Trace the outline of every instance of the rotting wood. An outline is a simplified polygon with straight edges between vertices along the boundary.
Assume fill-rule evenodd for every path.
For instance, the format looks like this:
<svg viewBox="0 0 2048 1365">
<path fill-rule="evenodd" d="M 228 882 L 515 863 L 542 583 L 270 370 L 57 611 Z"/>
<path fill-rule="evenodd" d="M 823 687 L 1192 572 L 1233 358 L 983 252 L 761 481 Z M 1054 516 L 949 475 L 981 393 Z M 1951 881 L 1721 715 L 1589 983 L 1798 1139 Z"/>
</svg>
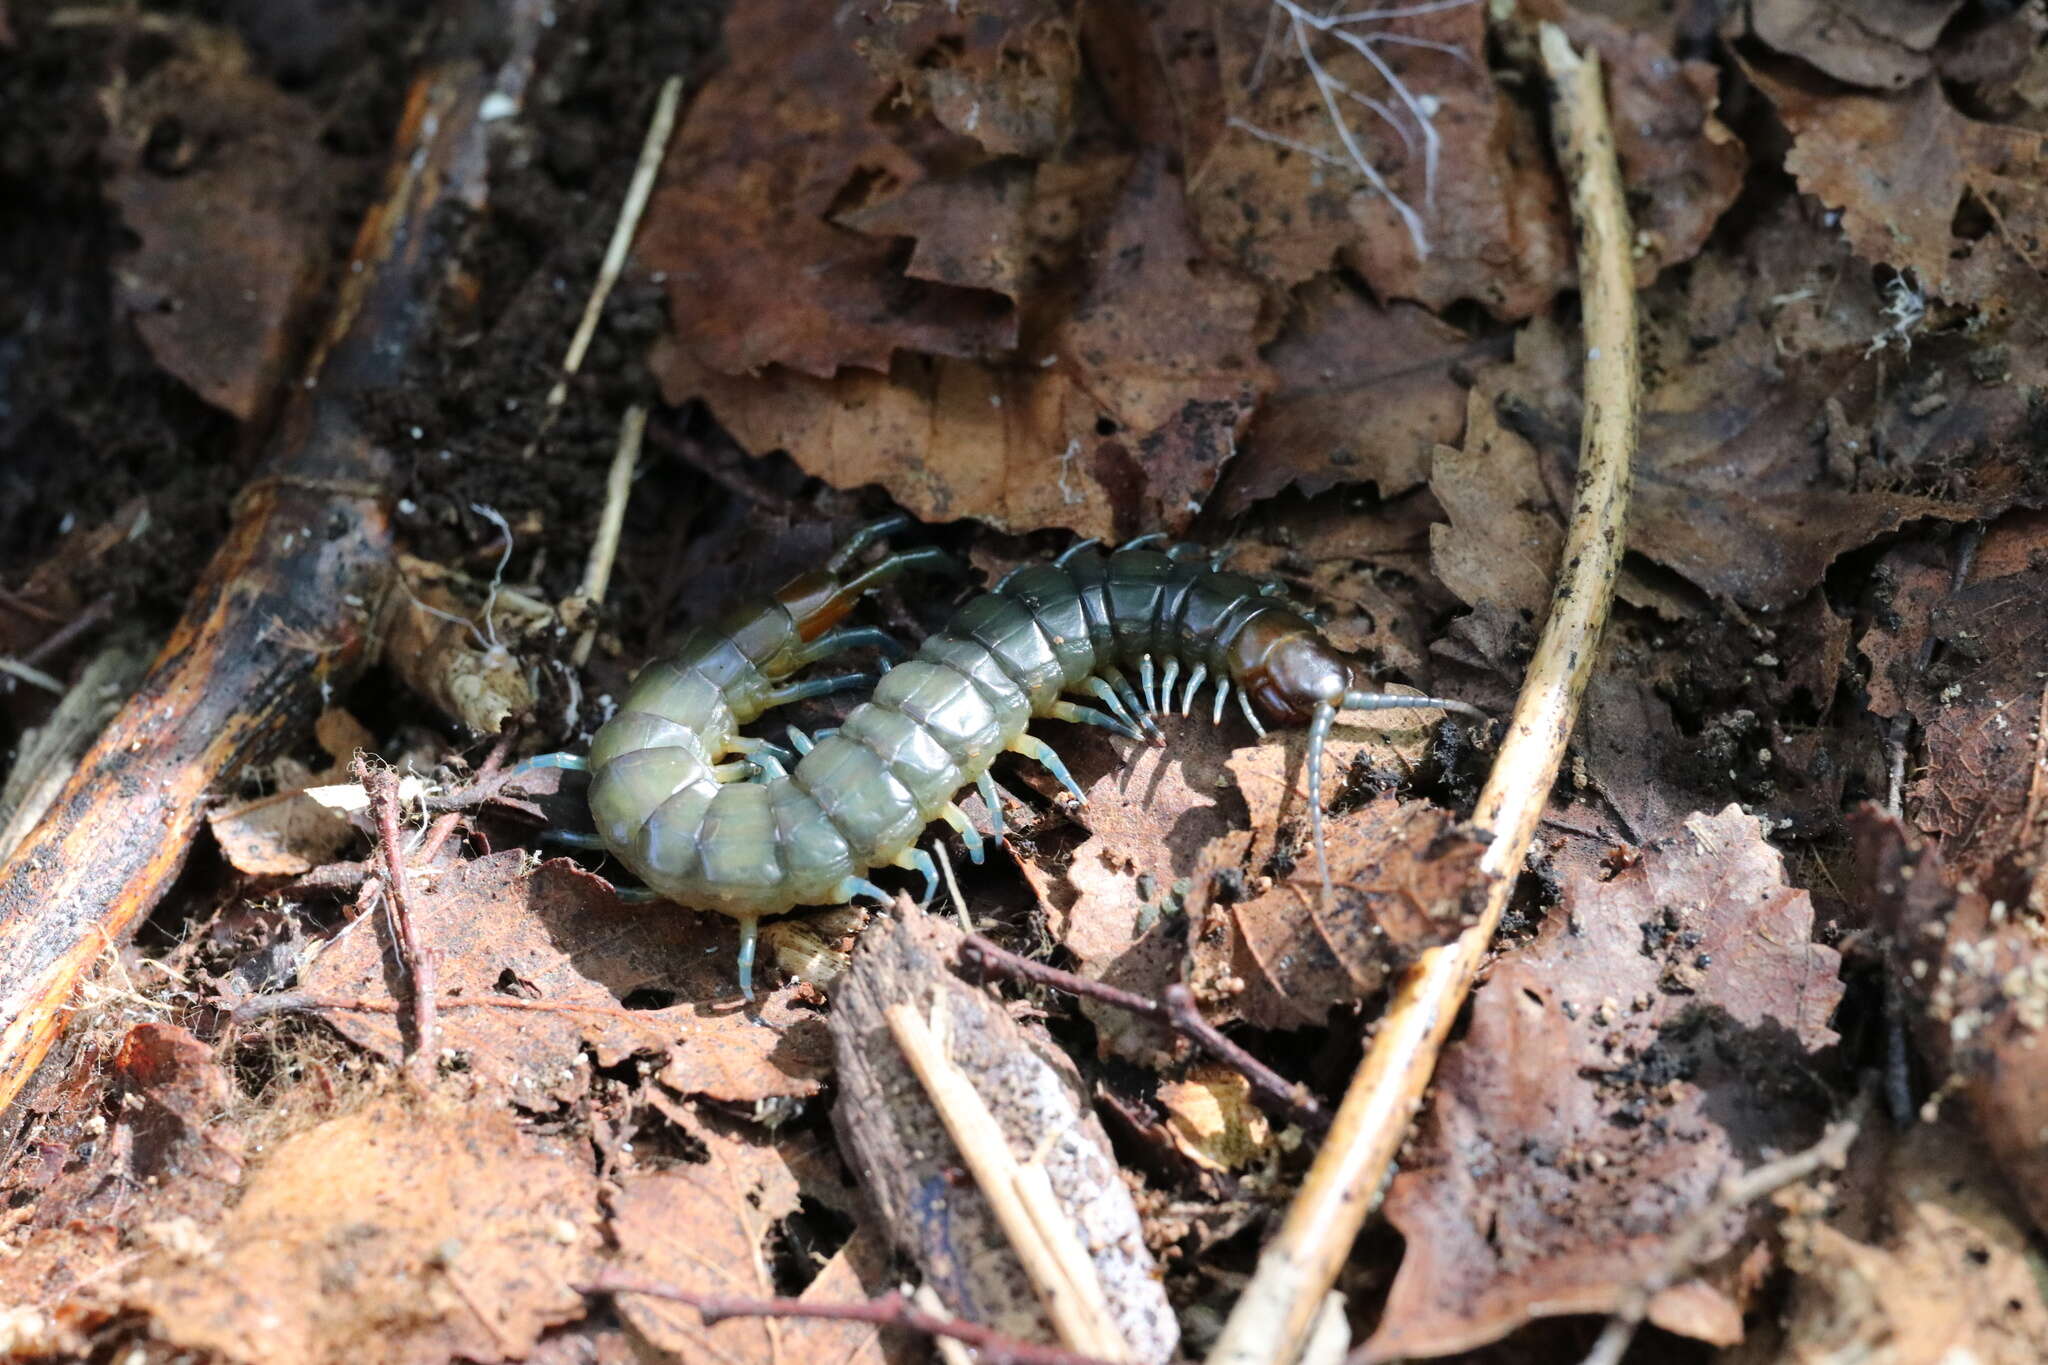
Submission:
<svg viewBox="0 0 2048 1365">
<path fill-rule="evenodd" d="M 278 420 L 261 474 L 240 493 L 228 535 L 203 575 L 185 614 L 135 693 L 89 750 L 49 812 L 0 868 L 0 1109 L 13 1104 L 66 1024 L 73 992 L 103 952 L 125 940 L 177 876 L 214 786 L 298 732 L 328 694 L 363 664 L 372 647 L 367 624 L 389 571 L 392 460 L 360 422 L 365 395 L 400 383 L 409 358 L 432 331 L 432 304 L 451 256 L 447 235 L 485 202 L 489 164 L 485 100 L 517 96 L 524 88 L 543 9 L 535 0 L 482 4 L 448 32 L 489 35 L 500 60 L 490 66 L 466 48 L 436 61 L 412 84 L 386 184 L 361 226 L 330 320 Z"/>
<path fill-rule="evenodd" d="M 1597 54 L 1575 54 L 1562 30 L 1547 22 L 1538 26 L 1538 45 L 1552 100 L 1554 142 L 1578 224 L 1585 346 L 1585 405 L 1577 489 L 1549 615 L 1473 820 L 1495 837 L 1479 867 L 1491 880 L 1482 917 L 1457 940 L 1425 954 L 1400 982 L 1312 1168 L 1208 1359 L 1209 1365 L 1265 1365 L 1296 1360 L 1365 1219 L 1378 1201 L 1452 1025 L 1490 946 L 1560 767 L 1598 649 L 1623 551 L 1641 390 L 1630 228 Z"/>
</svg>

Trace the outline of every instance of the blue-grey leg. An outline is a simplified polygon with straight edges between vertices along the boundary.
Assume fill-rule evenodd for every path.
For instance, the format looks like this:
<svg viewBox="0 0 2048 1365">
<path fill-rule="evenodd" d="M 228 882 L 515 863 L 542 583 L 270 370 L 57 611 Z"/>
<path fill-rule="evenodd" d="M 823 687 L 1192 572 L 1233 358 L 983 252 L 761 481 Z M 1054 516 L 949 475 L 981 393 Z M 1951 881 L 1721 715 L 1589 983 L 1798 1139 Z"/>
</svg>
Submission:
<svg viewBox="0 0 2048 1365">
<path fill-rule="evenodd" d="M 772 689 L 765 694 L 766 705 L 771 708 L 799 701 L 865 687 L 874 680 L 868 674 L 846 674 L 787 683 Z"/>
<path fill-rule="evenodd" d="M 717 782 L 724 784 L 747 781 L 760 777 L 763 771 L 757 763 L 751 760 L 737 760 L 715 765 L 710 768 L 711 775 Z"/>
<path fill-rule="evenodd" d="M 582 772 L 589 771 L 588 759 L 583 756 L 562 752 L 553 752 L 535 755 L 514 766 L 507 774 L 508 781 L 528 772 L 549 769 Z"/>
<path fill-rule="evenodd" d="M 1157 738 L 1161 733 L 1156 723 L 1146 711 L 1144 701 L 1130 681 L 1121 671 L 1112 665 L 1098 669 L 1099 674 L 1116 692 L 1129 712 L 1134 713 L 1135 723 L 1149 735 Z"/>
<path fill-rule="evenodd" d="M 764 739 L 746 736 L 736 736 L 730 742 L 732 748 L 736 751 L 751 757 L 765 757 L 783 764 L 793 761 L 794 755 L 787 749 Z"/>
<path fill-rule="evenodd" d="M 885 891 L 863 878 L 848 875 L 835 885 L 830 896 L 831 903 L 850 903 L 856 896 L 864 896 L 885 907 L 892 902 L 892 897 Z"/>
<path fill-rule="evenodd" d="M 1102 701 L 1110 712 L 1126 724 L 1134 736 L 1138 734 L 1136 717 L 1128 710 L 1122 697 L 1103 678 L 1092 675 L 1082 681 L 1081 686 Z"/>
<path fill-rule="evenodd" d="M 1323 901 L 1327 903 L 1332 893 L 1332 881 L 1328 863 L 1324 829 L 1324 815 L 1321 774 L 1323 754 L 1328 735 L 1336 714 L 1335 708 L 1326 703 L 1317 706 L 1312 716 L 1308 734 L 1306 759 L 1312 840 L 1320 876 Z"/>
<path fill-rule="evenodd" d="M 1197 662 L 1192 671 L 1181 700 L 1180 712 L 1181 716 L 1188 716 L 1191 712 L 1193 700 L 1208 676 L 1208 671 L 1205 663 Z"/>
<path fill-rule="evenodd" d="M 953 803 L 949 803 L 939 811 L 940 817 L 958 834 L 972 862 L 978 866 L 984 862 L 985 852 L 982 834 L 973 826 L 962 808 Z"/>
<path fill-rule="evenodd" d="M 1180 672 L 1180 659 L 1176 656 L 1169 656 L 1165 665 L 1160 682 L 1161 710 L 1168 713 L 1173 711 L 1174 688 Z"/>
<path fill-rule="evenodd" d="M 1104 712 L 1061 700 L 1050 704 L 1045 712 L 1049 717 L 1069 722 L 1097 726 L 1140 741 L 1143 737 L 1135 727 Z"/>
<path fill-rule="evenodd" d="M 566 829 L 549 828 L 541 830 L 538 836 L 540 841 L 568 848 L 587 850 L 603 850 L 607 847 L 601 836 L 595 833 Z"/>
<path fill-rule="evenodd" d="M 1058 555 L 1053 562 L 1056 567 L 1063 567 L 1075 556 L 1087 550 L 1100 544 L 1100 538 L 1092 537 L 1077 542 Z"/>
<path fill-rule="evenodd" d="M 1140 663 L 1140 689 L 1148 718 L 1157 714 L 1161 709 L 1157 701 L 1156 682 L 1152 655 L 1148 653 L 1141 656 Z"/>
<path fill-rule="evenodd" d="M 649 904 L 663 901 L 665 898 L 650 888 L 642 887 L 621 887 L 614 885 L 615 899 L 627 904 Z"/>
<path fill-rule="evenodd" d="M 938 869 L 930 853 L 914 845 L 898 855 L 894 862 L 896 866 L 919 873 L 926 881 L 920 900 L 920 907 L 929 907 L 936 896 L 939 883 Z"/>
<path fill-rule="evenodd" d="M 1248 694 L 1244 689 L 1240 688 L 1237 693 L 1238 704 L 1244 716 L 1258 737 L 1264 738 L 1267 732 L 1252 708 L 1248 698 Z"/>
<path fill-rule="evenodd" d="M 889 515 L 856 529 L 844 544 L 831 556 L 826 565 L 827 571 L 837 575 L 871 544 L 911 525 L 911 520 L 907 515 L 898 513 Z"/>
<path fill-rule="evenodd" d="M 1231 692 L 1231 682 L 1227 677 L 1219 680 L 1215 693 L 1211 724 L 1220 725 L 1222 715 Z"/>
<path fill-rule="evenodd" d="M 758 917 L 748 916 L 739 919 L 740 940 L 737 960 L 739 985 L 743 999 L 751 1005 L 755 998 L 752 986 L 752 977 L 758 941 Z"/>
<path fill-rule="evenodd" d="M 1138 549 L 1157 541 L 1163 541 L 1167 539 L 1167 532 L 1157 531 L 1140 535 L 1126 542 L 1117 548 L 1119 552 Z"/>
<path fill-rule="evenodd" d="M 1087 805 L 1087 798 L 1063 762 L 1052 748 L 1034 736 L 1024 732 L 1008 745 L 1008 749 L 1033 759 L 1049 770 L 1062 785 L 1075 797 L 1077 804 Z"/>
<path fill-rule="evenodd" d="M 977 789 L 983 800 L 991 821 L 991 836 L 999 844 L 1004 842 L 1006 835 L 1005 821 L 1000 798 L 991 775 L 985 771 L 976 780 Z"/>
<path fill-rule="evenodd" d="M 907 572 L 921 570 L 947 576 L 962 577 L 966 572 L 965 566 L 951 554 L 937 547 L 929 546 L 894 553 L 847 581 L 846 590 L 853 594 L 862 594 Z"/>
<path fill-rule="evenodd" d="M 907 650 L 901 643 L 880 628 L 867 626 L 833 628 L 806 645 L 795 655 L 799 665 L 810 665 L 845 650 L 861 647 L 872 647 L 888 658 L 903 658 Z"/>
<path fill-rule="evenodd" d="M 808 754 L 814 746 L 814 741 L 812 737 L 802 730 L 796 727 L 788 727 L 786 734 L 791 746 L 799 756 Z"/>
</svg>

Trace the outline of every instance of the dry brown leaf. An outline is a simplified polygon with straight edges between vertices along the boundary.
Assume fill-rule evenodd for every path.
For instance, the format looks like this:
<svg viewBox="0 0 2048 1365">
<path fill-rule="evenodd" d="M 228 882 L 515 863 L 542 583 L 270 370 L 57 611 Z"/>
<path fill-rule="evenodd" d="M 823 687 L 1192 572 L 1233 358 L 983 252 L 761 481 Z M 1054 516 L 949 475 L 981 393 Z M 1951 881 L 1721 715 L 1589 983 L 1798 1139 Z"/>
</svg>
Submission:
<svg viewBox="0 0 2048 1365">
<path fill-rule="evenodd" d="M 1160 1084 L 1156 1099 L 1167 1115 L 1164 1130 L 1176 1150 L 1200 1167 L 1215 1171 L 1236 1170 L 1265 1157 L 1273 1134 L 1265 1116 L 1251 1100 L 1250 1083 L 1241 1073 L 1213 1063 L 1191 1067 L 1183 1079 Z"/>
<path fill-rule="evenodd" d="M 1869 1360 L 1891 1365 L 1950 1365 L 1965 1358 L 1986 1365 L 2030 1365 L 2048 1357 L 2048 1303 L 2042 1289 L 2048 1265 L 2011 1208 L 2006 1191 L 1990 1180 L 1975 1135 L 1952 1125 L 1920 1124 L 1898 1134 L 1878 1182 L 1883 1229 L 1875 1235 L 1856 1235 L 1812 1218 L 1789 1219 L 1785 1229 L 1786 1259 L 1796 1277 L 1774 1360 L 1827 1361 Z"/>
<path fill-rule="evenodd" d="M 114 1059 L 114 1074 L 124 1093 L 123 1104 L 133 1130 L 133 1157 L 138 1174 L 147 1179 L 173 1175 L 182 1178 L 205 1177 L 232 1185 L 241 1180 L 245 1155 L 243 1134 L 228 1118 L 237 1095 L 233 1081 L 216 1058 L 214 1049 L 185 1029 L 168 1023 L 148 1022 L 130 1029 Z"/>
<path fill-rule="evenodd" d="M 1296 290 L 1288 326 L 1263 354 L 1277 376 L 1277 387 L 1260 408 L 1218 493 L 1220 514 L 1233 517 L 1291 485 L 1312 496 L 1341 483 L 1372 483 L 1388 498 L 1427 480 L 1433 447 L 1458 442 L 1465 422 L 1464 368 L 1495 349 L 1411 304 L 1379 304 L 1340 276 L 1318 276 Z"/>
<path fill-rule="evenodd" d="M 1071 307 L 1025 337 L 1015 362 L 998 366 L 902 352 L 879 374 L 853 370 L 832 380 L 778 368 L 756 377 L 736 377 L 696 358 L 681 334 L 658 350 L 653 366 L 671 401 L 700 395 L 745 447 L 758 452 L 785 448 L 803 469 L 841 488 L 878 483 L 917 517 L 938 522 L 972 516 L 1020 532 L 1056 526 L 1104 538 L 1185 526 L 1206 499 L 1270 379 L 1256 352 L 1259 291 L 1227 267 L 1208 260 L 1189 232 L 1179 181 L 1154 160 L 1133 167 L 1090 259 L 1090 275 Z"/>
<path fill-rule="evenodd" d="M 922 165 L 878 119 L 894 83 L 874 74 L 854 53 L 868 27 L 850 6 L 825 15 L 800 0 L 734 6 L 725 25 L 726 63 L 697 94 L 671 146 L 637 246 L 641 261 L 665 278 L 677 327 L 672 339 L 698 367 L 723 375 L 746 375 L 775 364 L 827 380 L 846 365 L 884 373 L 899 347 L 936 355 L 977 356 L 1007 351 L 1016 343 L 1017 313 L 1007 298 L 985 290 L 957 288 L 910 279 L 899 272 L 895 242 L 833 225 L 849 185 L 908 187 L 923 177 Z"/>
<path fill-rule="evenodd" d="M 1836 951 L 1813 942 L 1809 896 L 1784 884 L 1781 860 L 1754 819 L 1733 805 L 1716 816 L 1698 815 L 1605 881 L 1597 864 L 1567 867 L 1558 903 L 1533 941 L 1504 955 L 1474 998 L 1468 1033 L 1446 1051 L 1437 1073 L 1434 1103 L 1386 1199 L 1386 1214 L 1408 1246 L 1368 1358 L 1446 1355 L 1488 1343 L 1536 1317 L 1613 1311 L 1630 1285 L 1660 1263 L 1667 1240 L 1709 1204 L 1722 1177 L 1811 1142 L 1827 1112 L 1808 1068 L 1836 1039 L 1826 1026 L 1841 996 Z M 1718 1273 L 1659 1295 L 1650 1318 L 1669 1330 L 1724 1344 L 1740 1339 L 1743 1307 L 1736 1285 Z M 1707 1248 L 1713 1258 L 1750 1243 L 1757 1214 L 1734 1214 Z"/>
<path fill-rule="evenodd" d="M 624 1175 L 611 1202 L 610 1233 L 617 1247 L 618 1270 L 705 1294 L 758 1299 L 780 1296 L 774 1270 L 779 1224 L 799 1210 L 800 1181 L 782 1146 L 745 1140 L 706 1124 L 687 1129 L 705 1154 L 702 1160 Z M 631 1294 L 617 1296 L 621 1314 L 636 1335 L 668 1357 L 692 1365 L 735 1365 L 803 1359 L 809 1365 L 848 1365 L 889 1360 L 872 1325 L 739 1318 L 706 1328 L 692 1307 Z M 858 1301 L 888 1290 L 886 1261 L 866 1231 L 859 1231 L 807 1284 L 802 1296 L 821 1301 Z"/>
<path fill-rule="evenodd" d="M 902 86 L 896 97 L 915 113 L 928 112 L 942 128 L 975 141 L 992 157 L 1050 157 L 1060 152 L 1070 132 L 1080 56 L 1067 5 L 1037 0 L 969 0 L 965 3 L 926 4 L 871 0 L 860 13 L 866 29 L 857 46 L 878 72 Z"/>
<path fill-rule="evenodd" d="M 1935 67 L 1932 52 L 1946 25 L 1963 6 L 1960 0 L 1755 0 L 1747 11 L 1751 33 L 1778 52 L 1804 60 L 1840 82 L 1886 90 L 1899 90 L 1928 75 Z"/>
<path fill-rule="evenodd" d="M 1264 1029 L 1322 1026 L 1332 1009 L 1359 1003 L 1380 991 L 1397 970 L 1426 950 L 1448 941 L 1472 920 L 1484 883 L 1477 866 L 1486 844 L 1448 812 L 1425 803 L 1385 796 L 1357 811 L 1330 819 L 1326 831 L 1333 896 L 1324 903 L 1314 857 L 1303 848 L 1277 880 L 1265 866 L 1248 860 L 1252 837 L 1235 833 L 1213 843 L 1187 912 L 1193 925 L 1191 984 L 1213 1017 L 1239 1019 Z"/>
<path fill-rule="evenodd" d="M 735 923 L 725 917 L 666 904 L 623 906 L 606 883 L 565 859 L 530 867 L 523 852 L 514 850 L 414 873 L 412 911 L 420 938 L 439 955 L 443 1045 L 464 1054 L 469 1068 L 526 1106 L 542 1108 L 577 1099 L 590 1085 L 582 1049 L 589 1045 L 603 1067 L 637 1054 L 661 1058 L 655 1075 L 674 1091 L 739 1103 L 815 1094 L 830 1064 L 823 1020 L 795 1005 L 790 987 L 763 994 L 752 1017 L 737 994 Z M 329 1023 L 357 1044 L 394 1060 L 404 1052 L 390 990 L 396 971 L 380 924 L 365 923 L 331 943 L 302 975 L 304 990 L 319 999 L 382 1003 L 383 1012 L 327 1011 Z M 464 1001 L 532 1001 L 539 1009 L 465 1005 Z"/>
<path fill-rule="evenodd" d="M 116 102 L 121 117 L 109 137 L 108 196 L 139 243 L 114 273 L 121 300 L 157 362 L 209 402 L 245 421 L 253 420 L 271 399 L 298 350 L 301 326 L 328 270 L 332 210 L 337 189 L 348 182 L 347 165 L 323 146 L 321 118 L 309 104 L 248 71 L 240 45 L 196 26 L 186 34 L 201 55 L 175 57 L 155 67 Z"/>
<path fill-rule="evenodd" d="M 1751 68 L 1750 75 L 1771 99 L 1795 142 L 1784 163 L 1804 190 L 1841 212 L 1841 231 L 1864 259 L 1912 271 L 1919 288 L 1943 300 L 1982 308 L 1993 320 L 2035 316 L 2048 302 L 2042 247 L 2048 236 L 2048 159 L 2037 131 L 1974 121 L 1953 108 L 1940 80 L 1929 80 L 1892 97 L 1826 90 L 1796 74 Z"/>
<path fill-rule="evenodd" d="M 571 1287 L 597 1249 L 596 1182 L 585 1146 L 571 1140 L 530 1136 L 494 1101 L 464 1108 L 433 1099 L 416 1105 L 389 1097 L 286 1138 L 253 1170 L 241 1199 L 218 1225 L 166 1238 L 119 1294 L 128 1310 L 147 1316 L 153 1336 L 171 1347 L 249 1365 L 285 1359 L 325 1365 L 374 1359 L 400 1365 L 440 1365 L 454 1355 L 485 1363 L 523 1358 L 548 1326 L 582 1315 L 584 1299 Z"/>
</svg>

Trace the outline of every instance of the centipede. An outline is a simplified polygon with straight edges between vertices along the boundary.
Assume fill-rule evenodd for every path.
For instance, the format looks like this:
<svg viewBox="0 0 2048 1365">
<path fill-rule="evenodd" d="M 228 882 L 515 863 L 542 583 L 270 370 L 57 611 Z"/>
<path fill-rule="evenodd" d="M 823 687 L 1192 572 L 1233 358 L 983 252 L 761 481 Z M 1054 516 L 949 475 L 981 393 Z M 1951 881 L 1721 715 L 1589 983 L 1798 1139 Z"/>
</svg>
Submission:
<svg viewBox="0 0 2048 1365">
<path fill-rule="evenodd" d="M 592 775 L 588 799 L 598 843 L 662 899 L 735 918 L 740 924 L 739 986 L 750 1000 L 758 921 L 802 906 L 891 899 L 866 874 L 887 866 L 921 873 L 927 901 L 938 887 L 937 865 L 919 841 L 934 822 L 949 826 L 979 863 L 985 840 L 956 799 L 970 785 L 980 791 L 995 841 L 1006 835 L 990 765 L 1007 751 L 1039 763 L 1082 805 L 1087 797 L 1057 752 L 1028 727 L 1041 718 L 1096 727 L 1135 739 L 1164 742 L 1157 716 L 1189 713 L 1207 685 L 1211 719 L 1220 724 L 1232 700 L 1253 729 L 1306 726 L 1307 812 L 1325 895 L 1330 891 L 1320 771 L 1327 738 L 1340 711 L 1431 708 L 1484 720 L 1484 712 L 1454 699 L 1370 691 L 1367 664 L 1336 647 L 1278 583 L 1227 570 L 1206 548 L 1150 535 L 1114 548 L 1083 540 L 1051 560 L 1024 564 L 966 602 L 908 658 L 886 631 L 842 623 L 867 592 L 913 569 L 956 570 L 949 556 L 934 548 L 897 551 L 855 573 L 862 552 L 909 523 L 900 516 L 864 526 L 824 566 L 687 637 L 672 654 L 644 669 L 581 763 Z M 834 731 L 790 731 L 788 749 L 740 732 L 774 706 L 866 685 L 865 673 L 792 681 L 802 668 L 862 644 L 893 662 Z"/>
</svg>

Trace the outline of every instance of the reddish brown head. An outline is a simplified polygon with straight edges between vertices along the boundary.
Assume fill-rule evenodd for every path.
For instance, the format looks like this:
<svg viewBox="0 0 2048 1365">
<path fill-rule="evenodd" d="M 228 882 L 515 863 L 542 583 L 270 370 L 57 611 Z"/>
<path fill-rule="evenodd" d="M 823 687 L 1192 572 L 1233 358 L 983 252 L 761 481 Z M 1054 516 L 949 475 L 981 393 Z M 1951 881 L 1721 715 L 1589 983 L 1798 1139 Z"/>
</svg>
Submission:
<svg viewBox="0 0 2048 1365">
<path fill-rule="evenodd" d="M 1259 613 L 1244 625 L 1231 645 L 1228 658 L 1229 672 L 1266 718 L 1284 727 L 1308 724 L 1319 707 L 1340 707 L 1347 692 L 1359 684 L 1358 671 L 1351 660 L 1322 637 L 1310 622 L 1290 611 L 1274 609 Z"/>
</svg>

